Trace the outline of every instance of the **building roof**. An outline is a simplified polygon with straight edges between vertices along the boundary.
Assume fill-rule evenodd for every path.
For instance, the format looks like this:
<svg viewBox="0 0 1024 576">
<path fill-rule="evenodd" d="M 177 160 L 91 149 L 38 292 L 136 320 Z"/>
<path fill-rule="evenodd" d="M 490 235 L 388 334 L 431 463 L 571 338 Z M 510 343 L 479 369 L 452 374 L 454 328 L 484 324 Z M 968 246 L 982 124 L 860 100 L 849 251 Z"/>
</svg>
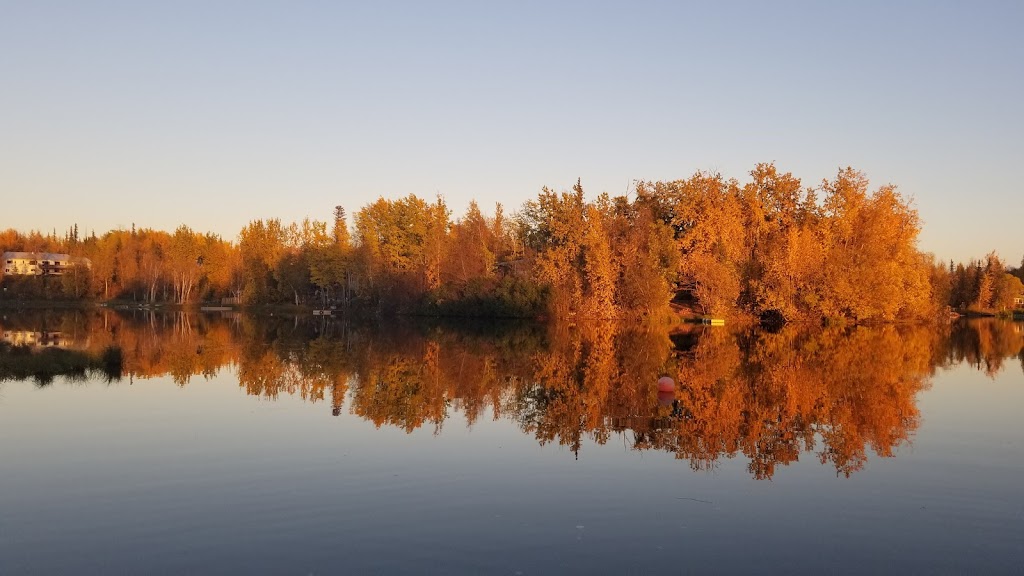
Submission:
<svg viewBox="0 0 1024 576">
<path fill-rule="evenodd" d="M 40 252 L 4 252 L 2 258 L 3 260 L 14 259 L 22 259 L 51 260 L 63 261 L 72 260 L 72 258 L 69 254 Z"/>
</svg>

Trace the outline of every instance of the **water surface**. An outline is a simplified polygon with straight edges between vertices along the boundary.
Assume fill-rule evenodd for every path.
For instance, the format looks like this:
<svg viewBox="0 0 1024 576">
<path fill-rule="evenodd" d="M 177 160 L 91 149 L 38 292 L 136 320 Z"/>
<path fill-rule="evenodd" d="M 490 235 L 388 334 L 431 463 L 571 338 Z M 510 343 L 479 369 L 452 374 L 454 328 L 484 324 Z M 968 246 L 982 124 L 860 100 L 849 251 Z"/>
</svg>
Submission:
<svg viewBox="0 0 1024 576">
<path fill-rule="evenodd" d="M 679 333 L 610 325 L 565 328 L 515 324 L 430 325 L 402 322 L 363 327 L 328 319 L 98 312 L 7 314 L 0 322 L 6 341 L 34 344 L 30 352 L 4 347 L 0 360 L 0 574 L 218 573 L 293 574 L 382 573 L 503 574 L 705 572 L 1018 572 L 1024 563 L 1024 424 L 1024 335 L 1020 323 L 985 321 L 935 328 L 894 327 L 764 332 L 696 329 Z M 666 374 L 679 382 L 673 393 L 659 394 L 654 382 Z M 36 371 L 42 354 L 50 364 L 61 370 Z M 115 367 L 108 351 L 121 351 Z"/>
</svg>

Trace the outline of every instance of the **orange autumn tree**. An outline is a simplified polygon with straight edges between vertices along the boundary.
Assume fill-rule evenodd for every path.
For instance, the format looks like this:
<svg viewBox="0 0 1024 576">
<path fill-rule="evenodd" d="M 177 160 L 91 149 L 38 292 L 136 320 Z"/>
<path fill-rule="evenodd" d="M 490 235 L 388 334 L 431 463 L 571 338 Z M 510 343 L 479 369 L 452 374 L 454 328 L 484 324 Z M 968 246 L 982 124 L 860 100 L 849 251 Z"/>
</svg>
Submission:
<svg viewBox="0 0 1024 576">
<path fill-rule="evenodd" d="M 607 319 L 611 318 L 656 316 L 665 313 L 677 272 L 678 258 L 669 230 L 643 202 L 631 202 L 625 197 L 611 197 L 604 193 L 592 202 L 586 202 L 581 184 L 578 180 L 571 192 L 557 193 L 545 187 L 537 199 L 526 202 L 519 217 L 522 242 L 535 256 L 532 268 L 533 280 L 550 289 L 549 314 L 556 318 Z"/>
<path fill-rule="evenodd" d="M 638 200 L 653 208 L 662 222 L 671 227 L 680 255 L 679 280 L 688 287 L 706 313 L 726 315 L 739 310 L 755 315 L 774 310 L 790 320 L 831 318 L 864 322 L 926 317 L 937 309 L 931 286 L 932 265 L 916 247 L 920 224 L 917 214 L 892 186 L 884 186 L 869 194 L 867 177 L 851 168 L 840 170 L 834 180 L 824 182 L 817 189 L 801 187 L 800 180 L 787 173 L 781 173 L 771 164 L 760 164 L 751 172 L 752 182 L 742 186 L 715 173 L 698 173 L 685 181 L 641 183 L 637 191 Z"/>
<path fill-rule="evenodd" d="M 441 282 L 442 264 L 451 224 L 450 211 L 439 196 L 433 204 L 411 195 L 399 200 L 380 199 L 359 211 L 355 216 L 357 245 L 354 256 L 354 268 L 363 297 L 377 305 L 404 308 L 428 291 L 437 288 Z"/>
<path fill-rule="evenodd" d="M 826 284 L 822 289 L 831 310 L 837 310 L 841 316 L 858 320 L 893 320 L 899 317 L 922 317 L 931 311 L 932 295 L 925 257 L 915 248 L 920 225 L 918 216 L 899 195 L 893 186 L 884 186 L 869 195 L 867 179 L 860 173 L 848 168 L 841 171 L 833 181 L 823 183 L 826 234 L 831 244 L 825 260 Z"/>
<path fill-rule="evenodd" d="M 583 245 L 587 227 L 583 189 L 578 181 L 572 193 L 564 192 L 559 194 L 545 187 L 537 199 L 526 203 L 523 210 L 527 223 L 528 244 L 538 253 L 534 267 L 534 274 L 539 281 L 552 286 L 551 314 L 559 318 L 568 318 L 574 316 L 581 310 L 583 303 L 583 282 L 581 276 L 583 257 Z"/>
</svg>

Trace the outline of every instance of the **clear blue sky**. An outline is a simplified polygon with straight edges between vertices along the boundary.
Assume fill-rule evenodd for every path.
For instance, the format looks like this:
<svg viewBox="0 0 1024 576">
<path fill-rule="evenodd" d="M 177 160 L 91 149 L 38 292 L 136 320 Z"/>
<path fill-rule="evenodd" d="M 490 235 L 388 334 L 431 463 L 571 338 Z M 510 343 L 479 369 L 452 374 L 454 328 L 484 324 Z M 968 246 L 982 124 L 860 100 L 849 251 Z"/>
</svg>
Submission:
<svg viewBox="0 0 1024 576">
<path fill-rule="evenodd" d="M 756 162 L 771 161 L 814 185 L 847 164 L 866 172 L 873 184 L 894 183 L 913 200 L 925 222 L 920 247 L 943 258 L 968 259 L 995 249 L 1013 265 L 1024 255 L 1024 197 L 1019 170 L 1024 157 L 1024 2 L 693 3 L 425 2 L 61 2 L 0 0 L 0 228 L 63 230 L 76 221 L 83 230 L 138 226 L 172 229 L 181 223 L 234 238 L 245 222 L 262 217 L 327 219 L 336 203 L 353 212 L 375 198 L 442 194 L 458 216 L 472 197 L 488 211 L 497 200 L 513 211 L 544 186 L 567 189 L 580 177 L 588 194 L 625 192 L 631 179 L 682 179 L 701 169 L 743 179 Z"/>
</svg>

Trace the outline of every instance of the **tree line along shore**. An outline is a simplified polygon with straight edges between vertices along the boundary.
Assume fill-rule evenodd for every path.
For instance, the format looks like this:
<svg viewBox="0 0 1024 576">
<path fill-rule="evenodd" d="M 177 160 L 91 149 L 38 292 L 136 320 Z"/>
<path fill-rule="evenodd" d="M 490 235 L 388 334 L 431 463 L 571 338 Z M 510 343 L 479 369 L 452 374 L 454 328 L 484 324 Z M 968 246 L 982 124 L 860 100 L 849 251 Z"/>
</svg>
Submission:
<svg viewBox="0 0 1024 576">
<path fill-rule="evenodd" d="M 1023 269 L 1010 267 L 994 253 L 966 263 L 943 262 L 918 249 L 919 215 L 891 184 L 871 189 L 866 176 L 851 168 L 840 169 L 834 178 L 811 187 L 771 164 L 758 164 L 744 182 L 703 171 L 683 180 L 637 183 L 627 196 L 602 194 L 588 201 L 580 181 L 569 191 L 558 192 L 547 188 L 509 215 L 499 203 L 488 215 L 474 202 L 456 219 L 441 196 L 429 201 L 413 195 L 393 200 L 381 198 L 357 210 L 350 221 L 344 207 L 336 206 L 330 219 L 285 223 L 276 218 L 252 220 L 233 241 L 183 225 L 172 232 L 136 227 L 80 235 L 76 225 L 63 234 L 7 230 L 0 233 L 2 251 L 64 253 L 89 264 L 69 266 L 58 274 L 4 274 L 1 298 L 6 301 L 124 301 L 141 304 L 228 303 L 241 306 L 288 305 L 355 310 L 365 314 L 422 314 L 493 317 L 539 317 L 563 319 L 658 319 L 683 310 L 703 315 L 738 319 L 770 316 L 785 321 L 893 322 L 940 318 L 952 311 L 999 314 L 1020 306 L 1024 296 Z"/>
</svg>

